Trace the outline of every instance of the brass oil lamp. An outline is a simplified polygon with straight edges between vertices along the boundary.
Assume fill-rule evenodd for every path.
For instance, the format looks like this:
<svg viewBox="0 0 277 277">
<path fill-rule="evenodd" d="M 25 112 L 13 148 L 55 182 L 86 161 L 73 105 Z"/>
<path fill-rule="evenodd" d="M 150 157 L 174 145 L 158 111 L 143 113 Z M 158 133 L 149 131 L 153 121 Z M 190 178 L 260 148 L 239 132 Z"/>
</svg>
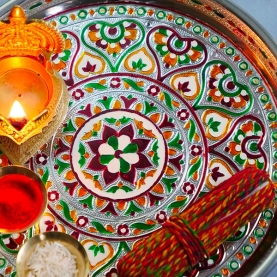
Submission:
<svg viewBox="0 0 277 277">
<path fill-rule="evenodd" d="M 68 93 L 65 85 L 62 79 L 58 73 L 52 69 L 50 58 L 53 53 L 59 53 L 63 51 L 64 45 L 64 40 L 61 33 L 54 27 L 41 20 L 34 20 L 27 23 L 25 14 L 21 7 L 15 6 L 11 11 L 9 17 L 9 22 L 0 22 L 0 148 L 13 164 L 23 164 L 46 142 L 50 139 L 61 123 L 66 113 L 68 105 Z"/>
</svg>

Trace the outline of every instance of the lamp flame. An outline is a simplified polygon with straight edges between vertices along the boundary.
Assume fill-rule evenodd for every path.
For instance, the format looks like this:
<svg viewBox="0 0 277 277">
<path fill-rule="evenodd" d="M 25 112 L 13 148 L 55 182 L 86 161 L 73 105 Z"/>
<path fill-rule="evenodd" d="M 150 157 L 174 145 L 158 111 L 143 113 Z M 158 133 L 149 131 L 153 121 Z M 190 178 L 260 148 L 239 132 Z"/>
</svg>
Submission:
<svg viewBox="0 0 277 277">
<path fill-rule="evenodd" d="M 17 130 L 19 131 L 24 127 L 27 122 L 27 116 L 23 108 L 19 102 L 20 101 L 15 100 L 12 106 L 8 119 L 13 127 Z"/>
<path fill-rule="evenodd" d="M 27 119 L 26 113 L 25 113 L 23 108 L 19 102 L 20 101 L 15 100 L 12 106 L 10 113 L 8 117 L 10 119 Z"/>
</svg>

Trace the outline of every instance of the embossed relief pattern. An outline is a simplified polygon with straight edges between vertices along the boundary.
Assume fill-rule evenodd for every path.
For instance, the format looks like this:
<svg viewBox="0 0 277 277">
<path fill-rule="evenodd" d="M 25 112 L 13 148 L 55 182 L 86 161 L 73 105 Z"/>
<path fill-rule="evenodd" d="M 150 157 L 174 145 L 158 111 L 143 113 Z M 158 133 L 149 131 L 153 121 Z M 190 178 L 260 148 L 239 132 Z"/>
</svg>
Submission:
<svg viewBox="0 0 277 277">
<path fill-rule="evenodd" d="M 227 40 L 194 19 L 153 7 L 129 4 L 124 6 L 117 5 L 95 6 L 66 11 L 47 20 L 58 27 L 65 37 L 66 45 L 64 52 L 51 58 L 54 66 L 64 79 L 70 94 L 69 110 L 66 119 L 51 141 L 44 145 L 29 162 L 30 167 L 41 175 L 47 189 L 49 205 L 46 212 L 36 225 L 24 233 L 9 235 L 0 235 L 1 252 L 0 271 L 3 276 L 14 276 L 15 255 L 24 241 L 35 234 L 46 231 L 59 231 L 69 233 L 81 242 L 87 251 L 90 263 L 90 276 L 117 276 L 116 262 L 140 240 L 161 227 L 169 216 L 182 211 L 194 201 L 242 168 L 253 166 L 270 171 L 273 181 L 277 178 L 275 163 L 277 133 L 273 130 L 277 127 L 275 108 L 270 93 L 251 63 Z M 201 263 L 186 273 L 182 276 L 228 276 L 236 272 L 249 258 L 262 241 L 275 211 L 275 202 L 255 221 L 242 228 Z M 2 165 L 7 163 L 4 156 L 0 156 Z"/>
</svg>

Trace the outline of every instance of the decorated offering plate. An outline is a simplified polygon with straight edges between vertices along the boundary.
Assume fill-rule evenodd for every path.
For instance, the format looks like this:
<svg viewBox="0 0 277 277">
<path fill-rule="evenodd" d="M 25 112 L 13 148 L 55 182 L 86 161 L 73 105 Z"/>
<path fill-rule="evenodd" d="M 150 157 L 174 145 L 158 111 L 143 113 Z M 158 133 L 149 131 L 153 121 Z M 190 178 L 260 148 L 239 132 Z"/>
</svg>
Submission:
<svg viewBox="0 0 277 277">
<path fill-rule="evenodd" d="M 15 276 L 15 260 L 20 247 L 31 237 L 42 232 L 58 231 L 73 235 L 87 251 L 89 262 L 89 277 L 118 276 L 115 263 L 139 241 L 158 229 L 173 213 L 180 213 L 200 197 L 245 167 L 253 166 L 268 171 L 273 182 L 277 182 L 277 116 L 274 92 L 277 85 L 277 65 L 275 44 L 265 35 L 256 33 L 257 25 L 242 13 L 235 14 L 232 4 L 221 5 L 214 1 L 204 0 L 160 1 L 147 4 L 143 2 L 69 2 L 47 1 L 25 1 L 21 4 L 30 18 L 43 18 L 63 32 L 66 47 L 63 53 L 52 57 L 53 65 L 65 81 L 70 95 L 69 110 L 63 123 L 53 137 L 25 165 L 40 175 L 46 187 L 48 196 L 48 207 L 40 221 L 27 231 L 14 234 L 0 234 L 0 276 Z M 192 269 L 179 275 L 185 277 L 265 276 L 264 272 L 272 266 L 275 256 L 276 225 L 275 221 L 276 201 L 272 203 L 260 216 L 240 229 L 205 260 Z M 0 158 L 2 166 L 8 163 L 3 153 Z M 4 19 L 6 11 L 4 7 L 1 13 Z"/>
</svg>

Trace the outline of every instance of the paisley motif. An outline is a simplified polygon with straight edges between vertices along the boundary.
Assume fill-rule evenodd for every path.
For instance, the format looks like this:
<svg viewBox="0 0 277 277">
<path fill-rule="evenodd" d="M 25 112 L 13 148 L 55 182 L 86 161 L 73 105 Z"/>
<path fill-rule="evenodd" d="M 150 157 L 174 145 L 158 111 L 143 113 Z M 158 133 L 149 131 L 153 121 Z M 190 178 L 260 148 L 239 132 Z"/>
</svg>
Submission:
<svg viewBox="0 0 277 277">
<path fill-rule="evenodd" d="M 162 26 L 164 27 L 156 27 L 152 29 L 149 33 L 147 37 L 147 44 L 151 50 L 155 58 L 156 62 L 160 67 L 157 72 L 158 78 L 162 80 L 174 72 L 180 71 L 192 67 L 198 67 L 204 64 L 207 58 L 207 52 L 206 48 L 202 42 L 194 38 L 187 37 L 183 37 L 175 30 L 169 27 Z M 151 40 L 153 40 L 155 46 L 152 46 Z M 162 71 L 167 73 L 162 75 Z M 162 59 L 160 62 L 160 56 Z"/>
<path fill-rule="evenodd" d="M 105 69 L 105 64 L 104 60 L 100 57 L 93 55 L 87 52 L 83 52 L 77 61 L 75 67 L 74 71 L 76 75 L 80 78 L 84 78 L 89 76 L 91 74 L 98 74 L 102 73 Z"/>
<path fill-rule="evenodd" d="M 113 257 L 114 251 L 113 247 L 108 243 L 104 242 L 99 244 L 95 241 L 90 239 L 86 239 L 81 242 L 81 243 L 84 247 L 87 253 L 90 265 L 90 270 L 94 270 L 108 261 Z"/>
<path fill-rule="evenodd" d="M 214 60 L 207 63 L 204 67 L 202 74 L 202 79 L 205 80 L 202 85 L 201 92 L 197 100 L 194 104 L 194 107 L 196 110 L 201 109 L 208 109 L 211 103 L 216 103 L 220 106 L 214 106 L 214 109 L 225 113 L 233 116 L 237 116 L 245 114 L 252 108 L 253 104 L 253 97 L 248 86 L 239 82 L 237 78 L 236 74 L 234 70 L 228 63 L 218 60 Z"/>
<path fill-rule="evenodd" d="M 209 139 L 214 140 L 218 140 L 224 137 L 228 131 L 233 118 L 229 116 L 224 113 L 207 109 L 202 115 L 202 120 L 204 124 L 206 127 L 206 134 Z"/>
</svg>

